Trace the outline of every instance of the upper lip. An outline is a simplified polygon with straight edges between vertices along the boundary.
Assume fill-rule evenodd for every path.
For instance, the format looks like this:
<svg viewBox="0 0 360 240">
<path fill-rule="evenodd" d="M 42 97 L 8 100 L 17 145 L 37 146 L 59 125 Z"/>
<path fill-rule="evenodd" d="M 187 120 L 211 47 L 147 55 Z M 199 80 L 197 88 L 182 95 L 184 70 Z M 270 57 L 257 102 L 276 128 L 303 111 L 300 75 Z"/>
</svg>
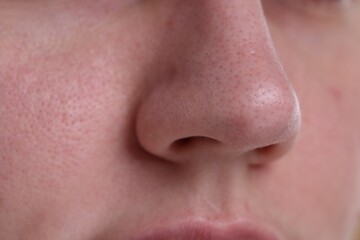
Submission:
<svg viewBox="0 0 360 240">
<path fill-rule="evenodd" d="M 205 220 L 191 220 L 189 221 L 185 221 L 163 226 L 153 229 L 145 233 L 138 237 L 134 238 L 134 240 L 284 240 L 279 234 L 265 226 L 255 222 L 245 221 L 240 221 L 233 223 L 225 223 L 213 222 Z"/>
</svg>

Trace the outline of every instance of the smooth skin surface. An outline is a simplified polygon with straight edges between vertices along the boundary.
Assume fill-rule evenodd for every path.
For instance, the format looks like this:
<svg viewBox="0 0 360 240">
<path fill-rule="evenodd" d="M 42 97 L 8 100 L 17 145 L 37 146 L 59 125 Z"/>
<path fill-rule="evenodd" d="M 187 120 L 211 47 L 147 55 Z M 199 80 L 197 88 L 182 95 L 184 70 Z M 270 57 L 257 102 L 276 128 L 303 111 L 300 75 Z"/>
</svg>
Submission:
<svg viewBox="0 0 360 240">
<path fill-rule="evenodd" d="M 192 219 L 205 219 L 226 224 L 247 219 L 257 221 L 276 230 L 287 240 L 351 240 L 360 211 L 360 44 L 360 2 L 355 0 L 334 1 L 304 0 L 95 0 L 0 0 L 0 240 L 130 240 L 141 232 L 166 223 Z"/>
</svg>

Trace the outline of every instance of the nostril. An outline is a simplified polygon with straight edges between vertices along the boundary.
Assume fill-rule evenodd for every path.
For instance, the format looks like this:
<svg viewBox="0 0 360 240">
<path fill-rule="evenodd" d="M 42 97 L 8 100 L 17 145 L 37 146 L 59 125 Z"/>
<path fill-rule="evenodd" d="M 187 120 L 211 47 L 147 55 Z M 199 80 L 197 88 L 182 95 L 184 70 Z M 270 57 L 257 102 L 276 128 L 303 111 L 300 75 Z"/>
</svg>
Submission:
<svg viewBox="0 0 360 240">
<path fill-rule="evenodd" d="M 190 136 L 192 137 L 188 137 L 182 138 L 177 140 L 171 144 L 171 149 L 175 151 L 182 151 L 189 148 L 196 146 L 200 144 L 217 144 L 221 143 L 217 140 L 212 138 L 201 136 Z"/>
<path fill-rule="evenodd" d="M 266 146 L 259 148 L 258 148 L 251 152 L 251 157 L 249 157 L 249 161 L 248 162 L 250 167 L 257 168 L 259 168 L 267 165 L 267 163 L 271 162 L 272 159 L 275 159 L 279 152 L 277 144 L 272 144 L 267 146 Z"/>
<path fill-rule="evenodd" d="M 171 150 L 176 151 L 181 151 L 187 148 L 192 145 L 192 144 L 194 141 L 194 137 L 188 137 L 180 139 L 179 139 L 172 143 L 171 148 Z"/>
<path fill-rule="evenodd" d="M 258 148 L 251 152 L 251 157 L 249 157 L 249 165 L 253 167 L 260 167 L 266 165 L 276 159 L 280 158 L 286 150 L 291 143 L 276 143 L 278 144 L 273 144 Z"/>
<path fill-rule="evenodd" d="M 274 144 L 266 146 L 256 149 L 256 150 L 259 155 L 266 155 L 273 154 L 274 150 L 275 152 L 276 145 Z"/>
<path fill-rule="evenodd" d="M 175 148 L 179 148 L 179 147 L 183 148 L 189 145 L 191 145 L 191 141 L 192 142 L 194 141 L 196 137 L 188 137 L 180 139 L 179 139 L 175 141 L 172 145 L 173 149 L 175 146 Z"/>
</svg>

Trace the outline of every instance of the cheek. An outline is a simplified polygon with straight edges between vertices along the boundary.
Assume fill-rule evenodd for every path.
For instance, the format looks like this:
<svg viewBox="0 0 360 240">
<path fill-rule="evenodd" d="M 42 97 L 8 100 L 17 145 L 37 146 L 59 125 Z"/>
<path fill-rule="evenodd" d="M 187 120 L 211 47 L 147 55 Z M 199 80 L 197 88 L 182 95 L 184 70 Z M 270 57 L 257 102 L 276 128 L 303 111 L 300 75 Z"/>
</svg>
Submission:
<svg viewBox="0 0 360 240">
<path fill-rule="evenodd" d="M 345 230 L 349 230 L 348 227 L 352 225 L 354 217 L 354 208 L 356 204 L 358 186 L 359 166 L 358 158 L 359 154 L 351 129 L 347 129 L 343 124 L 347 121 L 342 121 L 332 118 L 323 111 L 323 116 L 322 121 L 313 122 L 310 120 L 304 123 L 304 129 L 307 127 L 299 138 L 299 145 L 295 150 L 301 154 L 301 158 L 294 156 L 294 163 L 290 166 L 292 175 L 289 177 L 290 183 L 285 186 L 292 189 L 290 196 L 291 200 L 287 203 L 291 209 L 296 213 L 292 216 L 303 216 L 302 223 L 312 222 L 316 225 L 317 229 L 308 229 L 308 231 L 322 232 L 328 232 L 331 234 L 340 234 L 337 239 L 341 239 Z M 325 231 L 330 228 L 332 231 Z M 330 239 L 335 236 L 329 236 Z M 320 115 L 317 119 L 321 119 Z"/>
<path fill-rule="evenodd" d="M 320 67 L 309 72 L 316 73 L 311 76 L 299 78 L 297 74 L 293 74 L 294 84 L 298 92 L 302 107 L 303 126 L 296 146 L 292 152 L 292 160 L 288 162 L 283 173 L 287 178 L 279 176 L 279 184 L 284 185 L 284 189 L 288 189 L 288 201 L 278 200 L 291 211 L 292 221 L 297 222 L 300 218 L 305 227 L 309 222 L 314 223 L 314 228 L 304 227 L 304 231 L 312 235 L 320 232 L 332 234 L 325 239 L 343 239 L 346 234 L 351 232 L 349 228 L 354 224 L 355 207 L 358 203 L 360 167 L 359 155 L 359 126 L 358 122 L 359 116 L 353 103 L 352 90 L 359 88 L 355 82 L 340 81 L 332 76 L 322 73 L 332 73 L 342 79 L 348 79 L 348 74 L 337 74 L 333 71 L 323 69 Z M 310 65 L 307 69 L 311 69 Z"/>
<path fill-rule="evenodd" d="M 123 40 L 124 33 L 119 30 L 119 26 L 114 24 L 107 29 L 100 28 L 106 33 L 93 32 L 84 35 L 84 29 L 75 33 L 67 32 L 66 36 L 72 36 L 60 43 L 48 46 L 31 35 L 31 43 L 21 45 L 15 36 L 9 36 L 9 41 L 15 45 L 0 44 L 1 51 L 7 58 L 1 60 L 0 77 L 0 211 L 7 219 L 0 219 L 0 232 L 7 232 L 23 234 L 21 228 L 29 227 L 28 231 L 53 231 L 50 229 L 73 229 L 75 226 L 66 226 L 76 221 L 81 226 L 87 225 L 89 235 L 96 227 L 91 224 L 105 224 L 115 209 L 123 212 L 130 201 L 126 192 L 134 187 L 129 187 L 131 174 L 129 145 L 134 139 L 130 139 L 134 108 L 137 97 L 134 90 L 139 91 L 145 63 L 143 50 L 149 46 L 137 48 Z M 45 233 L 38 233 L 33 239 L 44 239 Z M 102 42 L 104 35 L 113 41 Z M 53 39 L 64 39 L 61 34 Z M 105 35 L 116 32 L 119 36 Z M 28 46 L 40 46 L 36 50 Z M 138 34 L 141 38 L 149 34 Z M 132 41 L 138 38 L 128 37 Z M 65 236 L 60 239 L 72 239 Z M 80 224 L 85 221 L 89 224 Z M 6 220 L 6 224 L 1 223 Z"/>
<path fill-rule="evenodd" d="M 327 46 L 335 51 L 324 51 L 292 36 L 282 35 L 274 29 L 274 39 L 277 44 L 280 56 L 290 80 L 291 80 L 298 95 L 302 111 L 302 127 L 297 142 L 287 158 L 283 161 L 270 181 L 273 188 L 263 189 L 275 207 L 272 211 L 274 215 L 278 212 L 285 213 L 280 223 L 285 229 L 289 226 L 302 226 L 305 239 L 312 239 L 316 236 L 321 239 L 351 239 L 346 237 L 354 223 L 356 208 L 359 204 L 360 151 L 360 111 L 357 105 L 360 86 L 357 80 L 360 75 L 360 71 L 357 65 L 359 57 L 354 53 L 354 49 L 346 46 L 357 46 L 351 41 L 345 46 Z M 343 68 L 339 68 L 338 61 L 333 59 L 342 59 Z M 328 232 L 328 236 L 323 235 Z"/>
<path fill-rule="evenodd" d="M 306 99 L 313 99 L 309 101 L 303 101 L 302 107 L 304 120 L 301 132 L 294 147 L 288 156 L 274 169 L 274 173 L 268 181 L 268 184 L 261 189 L 266 196 L 260 199 L 268 199 L 272 208 L 263 210 L 270 212 L 268 216 L 280 217 L 273 221 L 279 221 L 279 225 L 291 232 L 291 226 L 302 227 L 303 239 L 312 239 L 315 235 L 327 239 L 343 239 L 346 234 L 352 231 L 348 228 L 354 224 L 355 209 L 358 199 L 358 178 L 360 174 L 359 157 L 359 149 L 352 128 L 346 124 L 346 114 L 335 107 L 327 106 L 321 99 L 326 99 L 328 93 L 319 89 L 313 91 L 309 90 Z M 296 235 L 297 230 L 294 230 L 294 240 Z"/>
<path fill-rule="evenodd" d="M 67 223 L 66 219 L 89 219 L 88 214 L 93 214 L 100 218 L 107 212 L 101 199 L 110 192 L 114 162 L 118 161 L 118 153 L 121 143 L 117 137 L 126 127 L 126 107 L 114 110 L 115 102 L 127 102 L 126 98 L 119 90 L 120 86 L 115 85 L 107 78 L 110 74 L 104 74 L 102 68 L 93 63 L 85 62 L 84 66 L 94 66 L 90 70 L 70 59 L 61 59 L 69 65 L 60 65 L 54 60 L 33 59 L 29 62 L 42 62 L 41 68 L 28 64 L 20 65 L 15 69 L 2 66 L 0 88 L 0 212 L 5 212 L 9 222 L 15 221 L 19 227 L 23 221 L 25 227 L 31 222 L 52 222 L 56 227 L 61 229 Z M 120 171 L 123 175 L 123 185 L 126 185 L 126 173 Z M 12 69 L 12 72 L 3 72 L 7 69 Z M 55 66 L 62 66 L 60 71 Z M 62 209 L 69 209 L 65 213 Z"/>
</svg>

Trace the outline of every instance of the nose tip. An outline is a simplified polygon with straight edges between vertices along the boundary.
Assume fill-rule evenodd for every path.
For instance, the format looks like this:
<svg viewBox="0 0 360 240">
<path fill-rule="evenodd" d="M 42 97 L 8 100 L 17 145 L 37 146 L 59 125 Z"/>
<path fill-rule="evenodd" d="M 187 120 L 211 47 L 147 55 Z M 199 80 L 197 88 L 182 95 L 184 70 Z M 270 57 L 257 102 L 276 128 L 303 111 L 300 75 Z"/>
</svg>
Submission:
<svg viewBox="0 0 360 240">
<path fill-rule="evenodd" d="M 233 2 L 237 9 L 229 8 L 225 2 L 215 1 L 203 1 L 196 14 L 181 18 L 181 25 L 176 25 L 176 17 L 173 18 L 172 38 L 168 37 L 163 49 L 166 53 L 166 46 L 170 47 L 169 54 L 159 55 L 167 58 L 166 64 L 161 66 L 161 74 L 154 71 L 150 74 L 158 74 L 153 86 L 141 103 L 138 111 L 136 127 L 138 141 L 146 151 L 163 159 L 178 162 L 208 159 L 242 158 L 258 164 L 279 158 L 287 152 L 296 136 L 300 125 L 300 111 L 297 98 L 281 66 L 267 29 L 261 7 L 254 2 L 244 3 L 238 6 Z M 183 25 L 187 21 L 193 21 L 194 28 Z M 219 24 L 233 26 L 225 29 L 218 26 Z M 204 23 L 205 19 L 209 24 L 195 24 L 197 21 Z M 162 70 L 166 67 L 177 70 L 167 71 Z M 209 11 L 216 11 L 216 14 L 208 14 Z M 218 10 L 224 6 L 225 11 Z"/>
<path fill-rule="evenodd" d="M 178 89 L 177 94 L 170 94 L 174 91 L 170 86 L 166 92 L 161 93 L 156 91 L 153 96 L 146 100 L 139 113 L 137 127 L 139 142 L 146 150 L 152 154 L 168 160 L 178 162 L 214 158 L 247 158 L 249 162 L 256 165 L 269 162 L 285 154 L 290 148 L 300 127 L 300 110 L 297 98 L 290 86 L 280 86 L 276 87 L 272 84 L 262 84 L 244 88 L 245 90 L 234 90 L 232 94 L 223 93 L 222 89 L 209 100 L 206 91 L 196 91 L 189 99 L 189 94 Z"/>
<path fill-rule="evenodd" d="M 264 83 L 256 84 L 254 85 L 252 90 L 248 90 L 245 99 L 241 99 L 241 105 L 237 111 L 234 110 L 235 119 L 243 119 L 237 122 L 239 124 L 232 127 L 234 130 L 237 129 L 237 133 L 233 132 L 233 139 L 231 135 L 227 137 L 232 143 L 236 144 L 234 147 L 243 149 L 243 151 L 247 151 L 251 149 L 255 149 L 262 148 L 281 143 L 290 141 L 296 136 L 300 126 L 300 110 L 298 100 L 294 92 L 288 84 L 288 86 L 273 84 L 274 83 L 267 84 L 266 79 Z"/>
<path fill-rule="evenodd" d="M 254 90 L 252 94 L 246 98 L 249 98 L 243 101 L 247 105 L 243 105 L 243 111 L 239 111 L 245 117 L 244 124 L 237 128 L 245 129 L 242 135 L 234 137 L 231 142 L 238 145 L 233 146 L 236 149 L 241 149 L 243 153 L 247 153 L 249 162 L 253 164 L 258 164 L 267 163 L 279 158 L 289 151 L 299 131 L 301 124 L 301 114 L 298 99 L 295 93 L 292 89 L 290 85 L 286 86 L 276 86 L 269 84 L 259 84 Z"/>
<path fill-rule="evenodd" d="M 257 124 L 253 122 L 247 125 L 247 130 L 252 129 L 252 131 L 247 132 L 243 130 L 244 126 L 239 127 L 234 121 L 228 124 L 224 123 L 223 129 L 226 129 L 227 134 L 222 136 L 205 136 L 197 135 L 180 138 L 171 143 L 166 151 L 158 151 L 157 155 L 167 156 L 165 158 L 178 162 L 194 159 L 218 159 L 237 158 L 246 159 L 249 164 L 254 166 L 266 164 L 281 157 L 290 149 L 294 141 L 300 125 L 298 119 L 295 113 L 286 123 L 278 121 L 273 125 L 269 122 L 261 126 L 256 126 Z M 148 147 L 154 150 L 156 147 Z"/>
</svg>

